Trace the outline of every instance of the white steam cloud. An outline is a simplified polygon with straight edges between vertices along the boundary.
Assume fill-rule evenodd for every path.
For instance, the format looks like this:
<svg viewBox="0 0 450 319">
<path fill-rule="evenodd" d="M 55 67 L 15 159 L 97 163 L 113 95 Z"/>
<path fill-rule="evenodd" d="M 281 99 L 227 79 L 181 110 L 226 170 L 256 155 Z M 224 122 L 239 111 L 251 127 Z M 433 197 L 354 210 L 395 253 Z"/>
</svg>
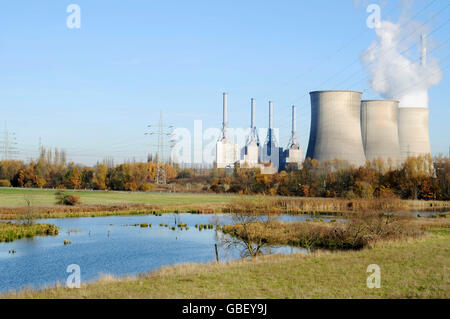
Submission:
<svg viewBox="0 0 450 319">
<path fill-rule="evenodd" d="M 384 99 L 392 99 L 400 101 L 400 107 L 428 107 L 428 89 L 437 84 L 441 80 L 442 74 L 437 61 L 429 57 L 422 62 L 421 55 L 422 50 L 421 43 L 421 34 L 426 35 L 427 31 L 422 24 L 412 21 L 402 22 L 402 18 L 397 24 L 387 21 L 381 21 L 379 27 L 375 29 L 377 40 L 372 42 L 360 58 L 370 74 L 370 78 L 369 83 L 372 89 L 380 94 Z M 425 37 L 427 44 L 432 43 L 430 37 Z"/>
</svg>

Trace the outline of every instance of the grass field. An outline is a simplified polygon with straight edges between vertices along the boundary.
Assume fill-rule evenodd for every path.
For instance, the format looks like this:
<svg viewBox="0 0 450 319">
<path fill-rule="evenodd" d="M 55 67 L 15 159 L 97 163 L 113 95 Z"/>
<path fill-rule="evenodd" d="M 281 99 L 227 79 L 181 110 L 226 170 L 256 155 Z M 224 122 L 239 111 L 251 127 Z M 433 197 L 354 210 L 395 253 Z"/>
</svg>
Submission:
<svg viewBox="0 0 450 319">
<path fill-rule="evenodd" d="M 164 268 L 158 271 L 136 277 L 117 279 L 109 275 L 96 282 L 82 285 L 81 289 L 71 289 L 63 287 L 56 287 L 40 291 L 26 291 L 0 296 L 4 298 L 186 298 L 190 299 L 195 298 L 450 298 L 450 281 L 449 276 L 450 254 L 450 229 L 446 227 L 435 231 L 423 238 L 406 241 L 388 242 L 377 243 L 374 247 L 357 251 L 335 252 L 330 253 L 322 252 L 306 255 L 301 254 L 264 256 L 252 259 L 246 259 L 218 264 L 187 264 Z M 381 269 L 381 288 L 367 289 L 366 280 L 369 275 L 366 271 L 369 264 L 378 264 Z"/>
<path fill-rule="evenodd" d="M 93 191 L 65 191 L 69 194 L 75 194 L 79 196 L 82 204 L 98 205 L 129 204 L 167 205 L 175 204 L 186 205 L 202 203 L 219 204 L 229 203 L 232 199 L 237 197 L 237 195 L 207 194 L 175 193 L 155 193 L 133 192 L 115 192 Z M 0 207 L 18 207 L 26 205 L 25 196 L 31 199 L 33 205 L 55 205 L 55 190 L 28 189 L 18 188 L 0 188 Z"/>
</svg>

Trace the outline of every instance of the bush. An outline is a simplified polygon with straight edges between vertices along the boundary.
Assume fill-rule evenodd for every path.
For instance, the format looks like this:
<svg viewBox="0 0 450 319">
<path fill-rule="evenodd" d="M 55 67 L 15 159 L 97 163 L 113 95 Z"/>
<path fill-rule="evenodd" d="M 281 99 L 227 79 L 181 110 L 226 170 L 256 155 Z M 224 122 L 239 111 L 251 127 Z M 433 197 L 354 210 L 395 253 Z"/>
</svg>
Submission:
<svg viewBox="0 0 450 319">
<path fill-rule="evenodd" d="M 75 195 L 68 195 L 64 197 L 63 203 L 64 205 L 73 206 L 80 204 L 80 200 L 79 196 Z"/>
<path fill-rule="evenodd" d="M 0 187 L 11 187 L 11 183 L 10 181 L 5 179 L 1 179 L 0 182 Z"/>
<path fill-rule="evenodd" d="M 139 189 L 141 191 L 146 192 L 151 191 L 155 189 L 155 185 L 148 183 L 144 183 L 146 184 L 141 185 Z"/>
<path fill-rule="evenodd" d="M 56 203 L 57 204 L 61 205 L 74 206 L 78 204 L 81 204 L 80 197 L 77 195 L 73 195 L 67 194 L 63 191 L 58 191 L 55 193 Z"/>
</svg>

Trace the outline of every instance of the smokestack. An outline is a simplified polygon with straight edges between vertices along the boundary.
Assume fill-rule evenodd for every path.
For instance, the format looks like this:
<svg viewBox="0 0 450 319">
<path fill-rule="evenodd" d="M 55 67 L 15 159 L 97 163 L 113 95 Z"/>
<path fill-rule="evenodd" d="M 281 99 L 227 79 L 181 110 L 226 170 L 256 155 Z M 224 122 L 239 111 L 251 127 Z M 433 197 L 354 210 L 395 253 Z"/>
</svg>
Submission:
<svg viewBox="0 0 450 319">
<path fill-rule="evenodd" d="M 255 126 L 255 100 L 253 97 L 251 100 L 251 128 L 253 129 Z"/>
<path fill-rule="evenodd" d="M 269 129 L 273 129 L 273 102 L 271 101 L 269 101 Z"/>
<path fill-rule="evenodd" d="M 426 35 L 427 34 L 423 33 L 421 35 L 421 64 L 422 66 L 426 66 L 427 61 L 427 57 L 426 40 Z"/>
<path fill-rule="evenodd" d="M 228 126 L 228 114 L 227 110 L 228 106 L 228 95 L 227 93 L 223 93 L 223 129 L 225 130 Z"/>
<path fill-rule="evenodd" d="M 227 136 L 228 118 L 228 95 L 227 93 L 223 93 L 223 117 L 222 130 L 219 138 L 218 141 L 225 141 L 227 140 Z"/>
<path fill-rule="evenodd" d="M 289 149 L 300 149 L 299 143 L 297 142 L 296 131 L 296 108 L 293 104 L 292 109 L 292 126 L 291 137 L 289 141 L 288 148 Z"/>
<path fill-rule="evenodd" d="M 256 129 L 255 118 L 255 100 L 253 97 L 251 100 L 251 124 L 249 136 L 248 136 L 246 144 L 247 146 L 253 143 L 256 143 L 257 147 L 260 144 L 258 134 Z M 257 158 L 256 161 L 257 163 Z"/>
<path fill-rule="evenodd" d="M 296 132 L 296 108 L 293 104 L 292 109 L 292 135 L 294 136 Z"/>
</svg>

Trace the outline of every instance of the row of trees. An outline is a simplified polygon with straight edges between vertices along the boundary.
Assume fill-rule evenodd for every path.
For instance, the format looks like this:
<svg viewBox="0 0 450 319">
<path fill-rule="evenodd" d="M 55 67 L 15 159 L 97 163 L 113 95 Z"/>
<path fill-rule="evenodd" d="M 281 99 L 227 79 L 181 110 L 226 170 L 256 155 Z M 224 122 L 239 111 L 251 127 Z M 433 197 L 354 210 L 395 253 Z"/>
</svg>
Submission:
<svg viewBox="0 0 450 319">
<path fill-rule="evenodd" d="M 0 186 L 70 189 L 90 189 L 105 190 L 146 191 L 151 190 L 155 181 L 157 169 L 157 164 L 153 162 L 128 162 L 118 165 L 111 165 L 110 161 L 98 164 L 93 167 L 82 166 L 74 163 L 66 163 L 65 154 L 56 150 L 53 153 L 42 148 L 41 155 L 37 161 L 32 161 L 28 163 L 21 161 L 0 161 Z M 178 173 L 174 166 L 167 164 L 163 164 L 165 168 L 167 179 L 174 179 Z"/>
<path fill-rule="evenodd" d="M 306 159 L 301 170 L 290 168 L 278 174 L 270 175 L 263 175 L 256 169 L 252 170 L 239 168 L 235 168 L 234 172 L 230 175 L 223 174 L 214 179 L 210 189 L 215 192 L 230 192 L 244 194 L 264 194 L 293 196 L 322 197 L 365 198 L 392 198 L 397 197 L 407 199 L 429 199 L 450 200 L 450 160 L 441 156 L 432 159 L 431 156 L 410 157 L 401 167 L 393 169 L 381 160 L 366 163 L 364 167 L 354 168 L 338 160 L 320 163 L 316 160 Z"/>
<path fill-rule="evenodd" d="M 363 167 L 356 168 L 338 160 L 320 163 L 316 160 L 306 159 L 301 169 L 290 168 L 277 174 L 263 176 L 258 169 L 235 168 L 232 172 L 217 169 L 203 170 L 180 169 L 175 165 L 163 164 L 168 181 L 179 185 L 178 189 L 191 190 L 186 185 L 198 184 L 203 191 L 222 193 L 257 194 L 316 197 L 373 198 L 382 198 L 397 197 L 407 199 L 431 199 L 450 200 L 450 159 L 445 157 L 418 156 L 410 158 L 400 167 L 394 169 L 380 160 L 369 162 Z M 148 191 L 154 188 L 158 164 L 150 159 L 146 162 L 128 162 L 116 165 L 109 161 L 89 167 L 66 162 L 64 152 L 49 152 L 43 149 L 38 160 L 29 162 L 17 161 L 0 161 L 0 186 L 51 188 L 139 191 Z"/>
</svg>

